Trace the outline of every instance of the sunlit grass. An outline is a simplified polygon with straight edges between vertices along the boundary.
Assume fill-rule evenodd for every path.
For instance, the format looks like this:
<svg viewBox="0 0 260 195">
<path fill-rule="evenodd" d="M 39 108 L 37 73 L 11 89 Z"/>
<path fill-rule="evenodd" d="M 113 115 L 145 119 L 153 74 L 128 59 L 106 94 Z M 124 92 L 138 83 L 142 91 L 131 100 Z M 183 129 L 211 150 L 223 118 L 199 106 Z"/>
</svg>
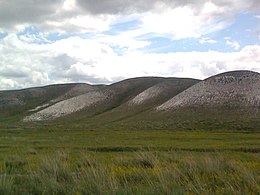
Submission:
<svg viewBox="0 0 260 195">
<path fill-rule="evenodd" d="M 253 194 L 259 193 L 260 173 L 259 139 L 260 134 L 256 132 L 183 132 L 159 131 L 52 131 L 40 130 L 38 131 L 2 131 L 0 137 L 0 194 L 7 194 L 136 194 Z"/>
</svg>

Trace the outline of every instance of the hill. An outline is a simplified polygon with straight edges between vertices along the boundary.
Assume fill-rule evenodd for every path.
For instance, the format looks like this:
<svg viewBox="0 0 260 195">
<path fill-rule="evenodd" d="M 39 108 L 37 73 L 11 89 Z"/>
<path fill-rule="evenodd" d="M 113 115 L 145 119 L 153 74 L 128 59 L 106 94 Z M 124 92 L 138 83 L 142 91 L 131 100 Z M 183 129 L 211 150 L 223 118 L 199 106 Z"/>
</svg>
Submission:
<svg viewBox="0 0 260 195">
<path fill-rule="evenodd" d="M 63 84 L 46 86 L 19 90 L 4 91 L 0 91 L 0 121 L 5 121 L 10 119 L 11 121 L 20 120 L 23 116 L 28 115 L 28 113 L 37 111 L 54 104 L 57 102 L 64 100 L 71 97 L 86 93 L 88 91 L 90 91 L 100 86 L 92 86 L 87 84 L 79 83 L 77 84 Z"/>
<path fill-rule="evenodd" d="M 260 104 L 260 74 L 255 72 L 247 71 L 234 71 L 220 74 L 209 78 L 195 85 L 184 91 L 158 107 L 157 106 L 157 110 L 165 110 L 183 107 L 204 107 L 213 108 L 226 106 L 230 108 L 254 107 L 259 108 Z"/>
<path fill-rule="evenodd" d="M 6 124 L 15 124 L 19 126 L 45 125 L 52 127 L 65 127 L 69 129 L 79 128 L 84 129 L 182 129 L 260 129 L 260 73 L 249 71 L 233 71 L 216 75 L 208 78 L 202 81 L 194 79 L 182 78 L 142 77 L 129 79 L 108 85 L 69 84 L 57 85 L 13 91 L 0 91 L 0 110 L 2 121 Z"/>
</svg>

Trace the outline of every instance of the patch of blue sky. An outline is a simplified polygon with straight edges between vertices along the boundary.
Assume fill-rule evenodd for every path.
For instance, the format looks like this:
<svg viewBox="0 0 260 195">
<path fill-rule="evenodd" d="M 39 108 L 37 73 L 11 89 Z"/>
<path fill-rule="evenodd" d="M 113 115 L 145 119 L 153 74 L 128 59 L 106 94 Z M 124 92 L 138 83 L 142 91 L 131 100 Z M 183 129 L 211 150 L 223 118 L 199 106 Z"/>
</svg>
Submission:
<svg viewBox="0 0 260 195">
<path fill-rule="evenodd" d="M 77 36 L 83 39 L 87 39 L 93 37 L 93 33 L 59 33 L 55 32 L 53 33 L 49 33 L 46 37 L 46 39 L 50 41 L 51 42 L 59 41 L 60 40 L 64 39 L 68 39 L 68 38 Z"/>
<path fill-rule="evenodd" d="M 259 43 L 259 39 L 257 35 L 257 27 L 259 24 L 259 19 L 255 17 L 255 14 L 248 12 L 240 12 L 235 18 L 235 19 L 234 23 L 227 28 L 223 30 L 216 33 L 215 33 L 214 37 L 219 40 L 221 39 L 230 38 L 230 40 L 236 41 L 241 45 L 239 46 L 243 47 L 247 45 L 253 45 L 257 43 Z"/>
<path fill-rule="evenodd" d="M 0 39 L 6 38 L 5 37 L 9 34 L 5 32 L 4 32 L 0 32 Z"/>
<path fill-rule="evenodd" d="M 153 37 L 155 38 L 151 38 L 148 40 L 150 43 L 150 45 L 142 49 L 144 52 L 153 53 L 163 53 L 176 52 L 180 52 L 185 51 L 187 50 L 187 42 L 189 42 L 188 44 L 191 44 L 191 42 L 187 41 L 185 44 L 185 40 L 180 40 L 176 41 L 176 40 L 174 41 L 171 39 L 163 37 Z"/>
<path fill-rule="evenodd" d="M 138 27 L 141 23 L 140 20 L 136 19 L 134 19 L 129 21 L 123 22 L 121 22 L 114 24 L 111 25 L 110 28 L 105 34 L 110 35 L 118 35 L 116 34 L 120 33 L 133 30 L 138 29 Z"/>
<path fill-rule="evenodd" d="M 20 39 L 20 37 L 27 38 L 27 39 L 30 43 L 43 44 L 48 43 L 48 41 L 43 35 L 37 27 L 33 26 L 28 26 L 30 27 L 26 27 L 24 30 L 17 33 L 17 35 Z"/>
<path fill-rule="evenodd" d="M 29 26 L 27 27 L 23 30 L 17 33 L 18 36 L 24 35 L 35 34 L 39 34 L 40 31 L 39 30 L 36 26 Z"/>
<path fill-rule="evenodd" d="M 228 47 L 224 48 L 223 48 L 222 44 L 218 42 L 216 43 L 205 43 L 201 44 L 199 39 L 191 38 L 178 40 L 174 40 L 169 38 L 159 37 L 155 37 L 148 40 L 152 43 L 148 46 L 142 49 L 144 52 L 153 53 L 161 53 L 180 52 L 190 52 L 195 51 L 199 52 L 216 51 L 221 51 L 230 49 Z"/>
<path fill-rule="evenodd" d="M 56 32 L 46 33 L 42 33 L 38 28 L 34 26 L 31 26 L 24 29 L 24 30 L 18 33 L 17 34 L 18 37 L 21 36 L 35 37 L 35 39 L 30 42 L 34 43 L 41 44 L 51 43 L 64 39 L 77 36 L 83 38 L 83 39 L 87 39 L 93 37 L 93 33 L 60 33 Z M 1 38 L 1 33 L 0 36 Z"/>
<path fill-rule="evenodd" d="M 60 41 L 58 40 L 66 39 L 70 37 L 75 36 L 74 34 L 69 34 L 54 32 L 50 33 L 46 36 L 46 38 L 47 40 L 51 42 Z"/>
<path fill-rule="evenodd" d="M 110 49 L 111 47 L 115 53 L 119 56 L 123 56 L 127 50 L 127 47 L 120 47 L 116 45 L 109 45 Z"/>
</svg>

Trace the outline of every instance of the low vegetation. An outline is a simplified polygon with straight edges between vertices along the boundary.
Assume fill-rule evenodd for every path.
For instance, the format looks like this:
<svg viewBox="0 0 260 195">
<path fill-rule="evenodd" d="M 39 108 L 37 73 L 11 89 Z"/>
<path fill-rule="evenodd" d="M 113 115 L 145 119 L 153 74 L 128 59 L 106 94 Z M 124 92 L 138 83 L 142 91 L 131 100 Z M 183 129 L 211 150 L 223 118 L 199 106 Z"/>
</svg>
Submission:
<svg viewBox="0 0 260 195">
<path fill-rule="evenodd" d="M 2 130 L 0 136 L 0 194 L 260 194 L 260 159 L 259 155 L 260 147 L 259 142 L 260 136 L 259 132 L 233 132 L 229 131 L 209 132 L 192 131 L 188 132 L 165 131 L 125 131 L 121 130 L 93 131 L 74 130 L 55 131 L 49 130 Z"/>
</svg>

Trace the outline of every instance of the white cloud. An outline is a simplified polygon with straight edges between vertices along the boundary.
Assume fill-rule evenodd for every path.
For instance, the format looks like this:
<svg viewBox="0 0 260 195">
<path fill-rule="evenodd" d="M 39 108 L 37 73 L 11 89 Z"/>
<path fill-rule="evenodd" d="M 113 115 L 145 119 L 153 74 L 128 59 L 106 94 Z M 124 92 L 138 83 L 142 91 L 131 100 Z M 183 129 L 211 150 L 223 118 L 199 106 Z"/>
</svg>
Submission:
<svg viewBox="0 0 260 195">
<path fill-rule="evenodd" d="M 110 25 L 112 22 L 113 16 L 107 15 L 92 16 L 90 15 L 78 15 L 80 16 L 76 16 L 68 18 L 64 18 L 57 20 L 48 20 L 41 24 L 40 28 L 46 32 L 55 30 L 56 32 L 65 33 L 72 33 L 77 32 L 81 33 L 86 32 L 99 32 L 106 31 L 110 29 Z"/>
<path fill-rule="evenodd" d="M 253 45 L 242 48 L 238 42 L 229 38 L 224 39 L 226 44 L 235 50 L 235 52 L 179 52 L 157 53 L 145 52 L 144 48 L 152 43 L 150 37 L 154 38 L 160 36 L 175 39 L 198 38 L 200 44 L 215 44 L 218 40 L 213 40 L 209 35 L 224 29 L 234 22 L 235 15 L 243 11 L 260 11 L 260 5 L 258 0 L 220 0 L 216 1 L 200 0 L 177 0 L 173 1 L 155 0 L 146 1 L 142 0 L 131 1 L 113 0 L 96 0 L 95 2 L 88 0 L 54 0 L 36 1 L 24 0 L 4 1 L 0 0 L 0 31 L 14 32 L 0 40 L 0 89 L 19 88 L 65 82 L 77 82 L 104 83 L 113 82 L 119 79 L 140 76 L 174 76 L 204 78 L 216 73 L 237 69 L 246 69 L 260 71 L 260 45 Z M 70 33 L 91 33 L 90 39 L 84 39 L 76 36 L 56 41 L 49 41 L 47 37 L 48 32 L 64 33 L 64 37 Z M 14 34 L 29 26 L 34 26 L 41 32 L 37 34 L 29 33 L 18 36 Z M 130 23 L 130 29 L 125 28 L 124 23 Z M 115 29 L 119 31 L 106 32 Z"/>
<path fill-rule="evenodd" d="M 16 35 L 10 34 L 0 42 L 0 89 L 20 88 L 50 84 L 50 83 L 73 82 L 105 83 L 117 81 L 119 79 L 140 76 L 174 76 L 200 78 L 202 79 L 217 73 L 231 70 L 244 69 L 252 70 L 260 72 L 260 45 L 255 45 L 247 46 L 236 52 L 225 53 L 223 52 L 183 52 L 161 53 L 146 53 L 142 51 L 126 49 L 125 53 L 119 55 L 112 48 L 109 40 L 105 41 L 101 39 L 89 40 L 83 39 L 79 37 L 72 37 L 51 43 L 47 43 L 43 45 L 31 44 L 19 39 Z M 125 43 L 126 47 L 131 47 L 131 44 Z"/>
<path fill-rule="evenodd" d="M 22 84 L 13 79 L 9 79 L 3 78 L 0 77 L 0 90 L 15 89 L 23 87 L 27 87 L 22 85 L 20 85 Z"/>
<path fill-rule="evenodd" d="M 227 39 L 229 40 L 226 40 L 226 44 L 236 50 L 238 50 L 240 48 L 240 44 L 236 41 L 232 40 Z"/>
<path fill-rule="evenodd" d="M 0 42 L 0 77 L 1 79 L 0 84 L 1 88 L 8 88 L 8 85 L 10 88 L 25 87 L 38 85 L 42 85 L 48 83 L 49 83 L 48 72 L 50 68 L 49 64 L 46 64 L 46 59 L 52 57 L 52 54 L 48 51 L 47 47 L 39 45 L 33 44 L 29 44 L 21 40 L 14 34 L 10 34 L 2 40 Z"/>
<path fill-rule="evenodd" d="M 168 7 L 162 7 L 162 12 L 154 12 L 152 11 L 143 15 L 141 18 L 143 24 L 142 28 L 144 28 L 146 32 L 150 32 L 159 34 L 162 36 L 169 36 L 173 39 L 194 38 L 199 38 L 204 35 L 221 30 L 231 24 L 232 15 L 230 13 L 230 7 L 221 6 L 217 6 L 211 2 L 207 2 L 202 4 L 199 10 L 188 4 L 184 6 L 174 8 Z"/>
<path fill-rule="evenodd" d="M 77 4 L 76 0 L 65 0 L 62 6 L 62 9 L 68 11 L 74 10 L 77 6 Z"/>
</svg>

